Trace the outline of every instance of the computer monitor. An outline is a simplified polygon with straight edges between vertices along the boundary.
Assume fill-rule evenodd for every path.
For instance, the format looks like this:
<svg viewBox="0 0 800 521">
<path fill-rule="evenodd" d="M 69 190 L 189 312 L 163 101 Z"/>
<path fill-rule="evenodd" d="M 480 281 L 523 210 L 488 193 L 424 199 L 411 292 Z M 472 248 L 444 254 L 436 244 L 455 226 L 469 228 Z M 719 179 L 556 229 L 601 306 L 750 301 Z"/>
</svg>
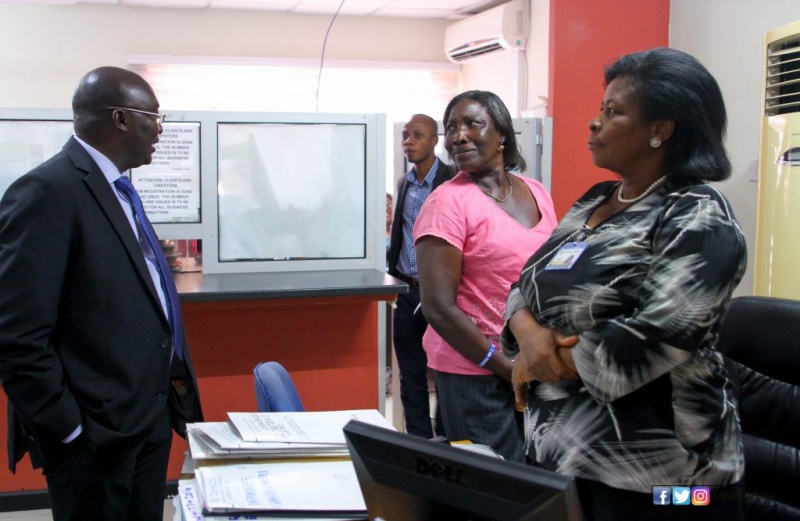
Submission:
<svg viewBox="0 0 800 521">
<path fill-rule="evenodd" d="M 357 421 L 352 419 L 344 428 L 345 437 L 365 501 L 370 520 L 398 521 L 459 520 L 482 521 L 580 521 L 582 517 L 574 479 L 552 472 L 415 437 Z"/>
</svg>

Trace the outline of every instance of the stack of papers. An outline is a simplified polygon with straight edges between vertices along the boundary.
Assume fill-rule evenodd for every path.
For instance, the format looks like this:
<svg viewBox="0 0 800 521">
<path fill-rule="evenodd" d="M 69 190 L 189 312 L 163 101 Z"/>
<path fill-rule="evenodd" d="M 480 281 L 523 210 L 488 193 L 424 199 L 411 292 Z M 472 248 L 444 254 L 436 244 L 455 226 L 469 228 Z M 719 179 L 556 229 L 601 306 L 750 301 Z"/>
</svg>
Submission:
<svg viewBox="0 0 800 521">
<path fill-rule="evenodd" d="M 196 521 L 217 516 L 246 515 L 247 519 L 276 518 L 343 519 L 366 518 L 366 507 L 344 436 L 343 427 L 353 419 L 394 430 L 393 426 L 376 410 L 351 410 L 343 411 L 286 413 L 228 413 L 228 421 L 188 424 L 188 441 L 194 479 L 179 480 L 179 491 L 184 517 Z"/>
<path fill-rule="evenodd" d="M 198 467 L 195 477 L 202 500 L 204 514 L 254 513 L 259 514 L 321 516 L 357 517 L 366 513 L 366 507 L 353 465 L 350 461 L 318 461 L 304 462 L 242 463 L 244 464 Z"/>
<path fill-rule="evenodd" d="M 333 457 L 349 457 L 343 432 L 343 428 L 352 418 L 392 430 L 393 426 L 376 410 L 351 410 L 345 411 L 278 413 L 228 413 L 229 422 L 206 422 L 187 425 L 190 457 L 195 460 L 218 459 L 253 459 L 312 457 L 316 458 Z"/>
</svg>

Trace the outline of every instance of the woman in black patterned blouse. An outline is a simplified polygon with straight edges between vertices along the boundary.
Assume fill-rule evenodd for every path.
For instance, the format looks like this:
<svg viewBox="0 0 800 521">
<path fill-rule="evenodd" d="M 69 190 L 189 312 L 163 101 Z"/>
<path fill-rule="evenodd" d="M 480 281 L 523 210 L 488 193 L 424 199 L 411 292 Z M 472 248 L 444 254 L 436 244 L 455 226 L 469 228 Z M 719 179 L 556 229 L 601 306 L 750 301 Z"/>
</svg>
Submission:
<svg viewBox="0 0 800 521">
<path fill-rule="evenodd" d="M 739 519 L 743 514 L 740 482 L 745 471 L 735 399 L 716 347 L 717 332 L 733 291 L 744 273 L 746 261 L 745 241 L 726 198 L 706 182 L 727 179 L 731 168 L 723 144 L 727 116 L 720 90 L 712 75 L 694 58 L 677 50 L 660 48 L 624 56 L 607 68 L 601 112 L 589 122 L 589 148 L 595 165 L 618 174 L 620 180 L 597 183 L 575 203 L 548 240 L 528 261 L 508 298 L 504 346 L 506 354 L 517 352 L 512 377 L 519 401 L 526 401 L 526 453 L 533 464 L 576 477 L 586 519 Z M 702 507 L 691 503 L 702 501 L 702 486 L 711 488 L 710 504 Z"/>
</svg>

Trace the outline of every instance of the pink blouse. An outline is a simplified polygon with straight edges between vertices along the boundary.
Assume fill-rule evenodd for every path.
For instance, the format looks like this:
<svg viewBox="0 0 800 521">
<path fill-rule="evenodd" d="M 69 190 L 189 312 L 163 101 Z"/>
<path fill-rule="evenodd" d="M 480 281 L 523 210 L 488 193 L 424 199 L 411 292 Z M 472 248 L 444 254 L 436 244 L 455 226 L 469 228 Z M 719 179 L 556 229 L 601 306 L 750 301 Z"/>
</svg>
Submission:
<svg viewBox="0 0 800 521">
<path fill-rule="evenodd" d="M 504 325 L 506 300 L 511 284 L 518 280 L 523 266 L 530 257 L 549 237 L 557 222 L 551 197 L 542 184 L 530 178 L 518 176 L 528 187 L 537 203 L 541 217 L 537 225 L 529 229 L 504 212 L 501 207 L 479 189 L 464 172 L 459 172 L 453 179 L 443 184 L 429 196 L 421 209 L 414 228 L 414 243 L 424 236 L 436 236 L 462 251 L 462 272 L 455 303 L 497 347 L 501 351 L 499 336 Z M 457 374 L 474 375 L 492 374 L 461 355 L 429 326 L 423 338 L 423 346 L 427 354 L 429 367 L 439 371 Z"/>
</svg>

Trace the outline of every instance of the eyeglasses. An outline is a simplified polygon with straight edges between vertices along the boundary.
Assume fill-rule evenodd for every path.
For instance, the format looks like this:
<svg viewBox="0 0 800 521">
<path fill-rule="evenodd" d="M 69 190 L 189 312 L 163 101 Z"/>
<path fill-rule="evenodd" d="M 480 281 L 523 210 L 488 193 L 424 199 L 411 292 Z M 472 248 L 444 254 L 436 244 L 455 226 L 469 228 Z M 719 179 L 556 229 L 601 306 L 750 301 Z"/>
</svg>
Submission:
<svg viewBox="0 0 800 521">
<path fill-rule="evenodd" d="M 133 108 L 123 107 L 107 107 L 107 109 L 112 110 L 124 110 L 143 114 L 155 117 L 157 121 L 162 126 L 168 114 L 160 113 L 156 113 Z"/>
</svg>

